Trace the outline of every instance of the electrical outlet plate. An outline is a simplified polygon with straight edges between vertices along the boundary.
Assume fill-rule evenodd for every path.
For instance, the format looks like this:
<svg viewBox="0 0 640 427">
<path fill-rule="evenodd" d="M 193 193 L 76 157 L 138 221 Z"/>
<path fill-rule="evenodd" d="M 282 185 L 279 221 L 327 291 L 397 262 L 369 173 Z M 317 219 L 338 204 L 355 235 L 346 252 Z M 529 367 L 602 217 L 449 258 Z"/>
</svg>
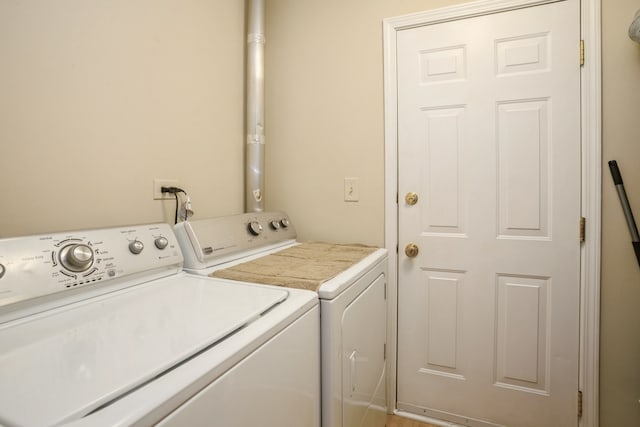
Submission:
<svg viewBox="0 0 640 427">
<path fill-rule="evenodd" d="M 344 177 L 344 202 L 359 202 L 359 186 L 358 184 L 359 178 L 355 177 Z"/>
<path fill-rule="evenodd" d="M 178 181 L 174 179 L 161 179 L 157 178 L 153 180 L 153 200 L 162 200 L 173 199 L 175 196 L 169 193 L 162 193 L 161 190 L 162 187 L 178 187 Z"/>
</svg>

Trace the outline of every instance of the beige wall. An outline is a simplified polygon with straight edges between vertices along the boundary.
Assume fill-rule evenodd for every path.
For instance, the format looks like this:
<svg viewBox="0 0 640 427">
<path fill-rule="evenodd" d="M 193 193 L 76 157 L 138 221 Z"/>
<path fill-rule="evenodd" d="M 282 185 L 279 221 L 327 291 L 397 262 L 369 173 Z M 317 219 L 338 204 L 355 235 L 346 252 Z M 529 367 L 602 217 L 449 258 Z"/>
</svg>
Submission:
<svg viewBox="0 0 640 427">
<path fill-rule="evenodd" d="M 324 240 L 384 245 L 384 168 L 382 22 L 383 18 L 456 3 L 451 0 L 408 0 L 404 1 L 380 0 L 267 0 L 266 40 L 266 205 L 268 209 L 284 209 L 292 218 L 302 240 Z M 360 202 L 344 202 L 344 177 L 359 177 Z"/>
<path fill-rule="evenodd" d="M 603 39 L 603 193 L 601 315 L 601 426 L 640 426 L 640 320 L 640 268 L 636 262 L 630 241 L 630 236 L 607 164 L 608 160 L 617 160 L 636 219 L 640 225 L 640 44 L 632 42 L 627 35 L 627 29 L 635 12 L 640 8 L 640 2 L 636 0 L 603 0 L 602 22 Z"/>
<path fill-rule="evenodd" d="M 267 11 L 267 207 L 289 211 L 297 225 L 302 239 L 322 239 L 384 244 L 384 169 L 382 47 L 381 18 L 444 6 L 455 1 L 329 0 L 269 0 Z M 640 426 L 640 308 L 640 270 L 634 260 L 627 229 L 608 171 L 603 169 L 603 232 L 601 386 L 601 426 Z M 640 46 L 627 39 L 626 30 L 634 13 L 640 6 L 636 0 L 603 0 L 604 135 L 603 160 L 618 159 L 636 216 L 640 219 Z M 343 203 L 343 179 L 346 175 L 360 177 L 360 203 Z"/>
<path fill-rule="evenodd" d="M 208 216 L 242 212 L 243 206 L 242 185 L 243 124 L 244 3 L 239 0 L 112 0 L 106 1 L 67 0 L 0 1 L 0 206 L 0 236 L 4 237 L 41 232 L 173 220 L 173 203 L 152 200 L 153 178 L 175 178 L 192 197 L 197 216 Z"/>
</svg>

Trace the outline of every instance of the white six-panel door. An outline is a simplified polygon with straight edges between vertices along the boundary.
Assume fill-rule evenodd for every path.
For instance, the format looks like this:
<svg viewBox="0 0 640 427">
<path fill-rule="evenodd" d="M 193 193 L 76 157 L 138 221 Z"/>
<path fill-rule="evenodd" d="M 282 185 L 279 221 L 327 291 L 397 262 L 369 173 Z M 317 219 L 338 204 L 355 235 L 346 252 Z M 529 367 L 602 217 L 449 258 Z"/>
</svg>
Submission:
<svg viewBox="0 0 640 427">
<path fill-rule="evenodd" d="M 399 205 L 398 352 L 397 405 L 401 409 L 466 425 L 547 426 L 577 426 L 580 251 L 579 234 L 580 200 L 580 138 L 579 1 L 565 1 L 399 31 L 397 38 L 398 84 L 398 161 Z M 409 243 L 416 243 L 420 253 L 413 259 L 403 253 Z M 419 196 L 415 206 L 405 202 L 405 194 L 414 192 Z"/>
</svg>

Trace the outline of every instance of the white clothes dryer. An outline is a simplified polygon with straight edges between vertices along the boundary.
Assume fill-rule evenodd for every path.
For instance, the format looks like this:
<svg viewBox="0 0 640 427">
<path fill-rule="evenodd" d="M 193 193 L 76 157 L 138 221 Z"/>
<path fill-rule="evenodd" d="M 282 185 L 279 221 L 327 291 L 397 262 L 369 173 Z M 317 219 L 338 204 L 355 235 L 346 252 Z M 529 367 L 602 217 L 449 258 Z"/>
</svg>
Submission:
<svg viewBox="0 0 640 427">
<path fill-rule="evenodd" d="M 278 427 L 320 426 L 319 339 L 313 339 L 319 327 L 319 307 L 314 292 L 235 283 L 188 274 L 182 270 L 183 257 L 171 227 L 167 223 L 107 229 L 60 233 L 0 240 L 0 425 L 10 426 L 224 426 L 245 427 L 251 425 Z"/>
<path fill-rule="evenodd" d="M 322 402 L 322 427 L 383 427 L 386 421 L 386 281 L 387 273 L 387 253 L 385 249 L 365 247 L 358 245 L 335 245 L 323 243 L 299 243 L 293 224 L 287 215 L 281 212 L 260 212 L 183 222 L 176 225 L 175 232 L 185 257 L 185 270 L 191 273 L 239 281 L 281 286 L 287 289 L 309 289 L 317 292 L 321 306 Z"/>
</svg>

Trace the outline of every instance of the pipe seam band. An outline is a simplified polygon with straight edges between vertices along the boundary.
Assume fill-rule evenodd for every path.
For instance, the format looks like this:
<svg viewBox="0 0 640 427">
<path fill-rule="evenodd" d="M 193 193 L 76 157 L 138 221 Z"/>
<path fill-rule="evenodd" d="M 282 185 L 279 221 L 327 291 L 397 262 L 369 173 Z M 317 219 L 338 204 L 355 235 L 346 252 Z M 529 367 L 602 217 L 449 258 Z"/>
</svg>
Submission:
<svg viewBox="0 0 640 427">
<path fill-rule="evenodd" d="M 264 44 L 266 43 L 266 39 L 264 35 L 265 34 L 257 33 L 249 33 L 247 39 L 247 43 L 251 44 L 252 43 L 257 43 Z"/>
<path fill-rule="evenodd" d="M 258 134 L 254 134 L 252 135 L 247 135 L 246 139 L 246 143 L 249 144 L 260 144 L 264 145 L 265 143 L 265 139 L 264 135 Z"/>
</svg>

